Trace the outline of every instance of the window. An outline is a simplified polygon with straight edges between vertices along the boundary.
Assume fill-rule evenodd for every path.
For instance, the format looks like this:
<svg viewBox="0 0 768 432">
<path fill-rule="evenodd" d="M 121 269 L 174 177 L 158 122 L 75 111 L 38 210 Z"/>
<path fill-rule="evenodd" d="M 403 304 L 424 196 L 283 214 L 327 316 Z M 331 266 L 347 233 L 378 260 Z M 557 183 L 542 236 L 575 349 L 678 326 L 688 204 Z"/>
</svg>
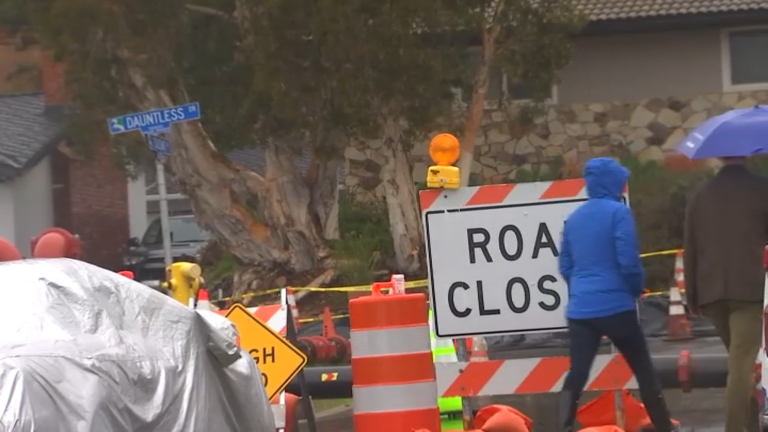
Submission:
<svg viewBox="0 0 768 432">
<path fill-rule="evenodd" d="M 485 104 L 487 108 L 497 108 L 502 100 L 516 101 L 527 101 L 534 98 L 534 89 L 530 84 L 524 83 L 511 83 L 505 73 L 498 67 L 492 67 L 489 73 L 489 83 L 487 91 Z M 467 56 L 467 61 L 472 65 L 476 65 L 479 63 L 481 54 L 480 48 L 470 50 Z M 459 93 L 462 102 L 469 103 L 471 98 L 471 87 L 460 89 Z M 556 88 L 553 86 L 552 92 L 548 100 L 554 103 L 556 102 Z M 471 77 L 468 77 L 467 82 L 472 82 Z M 467 71 L 472 71 L 475 69 L 471 67 Z"/>
<path fill-rule="evenodd" d="M 747 29 L 723 30 L 722 38 L 723 86 L 724 91 L 746 91 L 764 89 L 768 88 L 768 28 L 751 28 Z"/>
<path fill-rule="evenodd" d="M 193 216 L 169 217 L 169 224 L 171 232 L 171 241 L 174 243 L 192 243 L 205 242 L 209 237 L 207 232 L 200 228 Z M 162 232 L 160 218 L 153 221 L 147 229 L 141 241 L 142 245 L 151 246 L 162 244 Z"/>
</svg>

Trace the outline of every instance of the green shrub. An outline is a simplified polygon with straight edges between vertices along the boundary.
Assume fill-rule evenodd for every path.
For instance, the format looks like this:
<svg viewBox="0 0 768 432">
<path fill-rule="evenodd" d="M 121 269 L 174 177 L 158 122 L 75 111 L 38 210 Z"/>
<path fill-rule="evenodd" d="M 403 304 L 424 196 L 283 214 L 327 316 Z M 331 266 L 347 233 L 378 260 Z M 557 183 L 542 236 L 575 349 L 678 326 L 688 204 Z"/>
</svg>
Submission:
<svg viewBox="0 0 768 432">
<path fill-rule="evenodd" d="M 641 162 L 633 158 L 625 158 L 621 162 L 633 172 L 629 182 L 630 205 L 634 212 L 637 225 L 641 252 L 651 252 L 682 248 L 685 211 L 687 198 L 694 188 L 713 174 L 712 170 L 704 166 L 691 165 L 681 168 L 677 163 Z M 644 260 L 647 287 L 654 290 L 666 290 L 673 284 L 674 254 L 658 257 L 651 257 Z"/>
<path fill-rule="evenodd" d="M 331 242 L 331 246 L 335 253 L 338 261 L 339 284 L 346 285 L 368 284 L 374 281 L 376 271 L 386 266 L 386 261 L 393 256 L 393 245 L 389 225 L 386 206 L 385 202 L 366 203 L 356 200 L 354 190 L 348 190 L 341 194 L 339 204 L 339 217 L 340 239 Z"/>
<path fill-rule="evenodd" d="M 672 156 L 661 162 L 642 162 L 630 155 L 624 155 L 620 160 L 632 173 L 629 185 L 630 204 L 635 214 L 641 252 L 651 252 L 681 248 L 683 241 L 683 228 L 685 208 L 688 195 L 694 187 L 712 175 L 713 171 L 705 166 L 703 162 L 692 162 L 681 156 Z M 546 164 L 533 165 L 530 169 L 517 169 L 514 181 L 519 183 L 539 181 L 550 181 L 581 176 L 581 166 L 567 164 L 560 158 L 556 158 Z M 668 288 L 673 281 L 674 255 L 646 258 L 644 264 L 647 275 L 647 287 L 655 290 Z M 755 171 L 768 173 L 768 158 L 755 159 L 752 163 Z"/>
</svg>

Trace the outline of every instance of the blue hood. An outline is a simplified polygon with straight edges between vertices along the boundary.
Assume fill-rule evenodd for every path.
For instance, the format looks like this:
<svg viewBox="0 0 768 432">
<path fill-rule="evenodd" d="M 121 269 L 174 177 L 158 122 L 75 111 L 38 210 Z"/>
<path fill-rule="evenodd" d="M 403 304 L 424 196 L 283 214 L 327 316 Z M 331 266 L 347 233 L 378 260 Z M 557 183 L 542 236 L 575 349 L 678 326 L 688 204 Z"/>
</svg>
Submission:
<svg viewBox="0 0 768 432">
<path fill-rule="evenodd" d="M 616 200 L 621 200 L 626 183 L 630 176 L 630 171 L 611 158 L 602 157 L 592 159 L 585 165 L 583 173 L 586 183 L 587 191 L 590 198 L 604 198 Z"/>
</svg>

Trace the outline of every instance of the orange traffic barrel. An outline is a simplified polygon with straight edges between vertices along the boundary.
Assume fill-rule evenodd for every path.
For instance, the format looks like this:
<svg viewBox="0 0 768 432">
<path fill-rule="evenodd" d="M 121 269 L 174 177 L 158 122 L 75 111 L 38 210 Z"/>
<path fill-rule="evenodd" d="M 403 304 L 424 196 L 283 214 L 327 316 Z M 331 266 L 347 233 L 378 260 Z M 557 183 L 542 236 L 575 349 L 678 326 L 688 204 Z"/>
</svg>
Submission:
<svg viewBox="0 0 768 432">
<path fill-rule="evenodd" d="M 430 345 L 427 302 L 423 293 L 397 294 L 390 289 L 388 295 L 381 292 L 390 283 L 377 283 L 372 286 L 372 295 L 349 300 L 349 305 L 352 354 L 351 362 L 353 390 L 354 432 L 410 432 L 420 429 L 439 431 L 441 427 L 435 373 Z"/>
</svg>

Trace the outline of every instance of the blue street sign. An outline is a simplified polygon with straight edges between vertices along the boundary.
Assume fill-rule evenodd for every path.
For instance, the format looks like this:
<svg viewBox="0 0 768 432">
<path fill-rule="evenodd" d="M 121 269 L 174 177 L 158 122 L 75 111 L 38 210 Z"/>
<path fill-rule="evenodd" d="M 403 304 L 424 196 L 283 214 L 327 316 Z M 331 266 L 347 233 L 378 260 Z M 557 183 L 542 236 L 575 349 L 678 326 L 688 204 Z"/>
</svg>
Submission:
<svg viewBox="0 0 768 432">
<path fill-rule="evenodd" d="M 157 156 L 166 156 L 170 155 L 171 148 L 170 141 L 158 135 L 150 134 L 146 135 L 149 147 Z"/>
<path fill-rule="evenodd" d="M 140 131 L 145 134 L 152 134 L 169 131 L 171 124 L 201 119 L 201 115 L 199 102 L 148 111 L 129 114 L 108 119 L 109 130 L 112 135 L 135 131 Z"/>
</svg>

